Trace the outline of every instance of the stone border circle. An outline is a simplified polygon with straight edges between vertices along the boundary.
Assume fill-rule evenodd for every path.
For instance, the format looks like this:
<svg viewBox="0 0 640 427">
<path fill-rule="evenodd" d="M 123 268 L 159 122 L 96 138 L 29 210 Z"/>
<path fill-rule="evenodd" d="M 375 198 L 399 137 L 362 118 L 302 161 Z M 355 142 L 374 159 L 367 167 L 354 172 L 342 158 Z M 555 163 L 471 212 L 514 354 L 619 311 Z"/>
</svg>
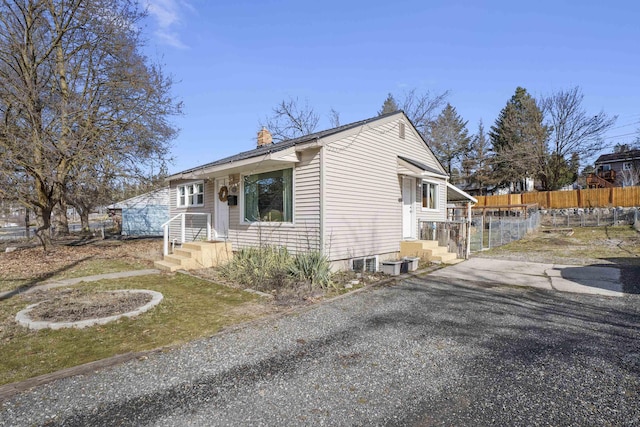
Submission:
<svg viewBox="0 0 640 427">
<path fill-rule="evenodd" d="M 76 328 L 80 329 L 96 325 L 100 325 L 108 323 L 124 317 L 134 317 L 149 310 L 159 304 L 163 300 L 163 296 L 160 292 L 149 290 L 135 289 L 123 290 L 105 291 L 108 292 L 131 293 L 144 293 L 152 295 L 152 300 L 146 304 L 134 310 L 125 313 L 99 318 L 89 319 L 72 322 L 60 322 L 40 321 L 32 320 L 29 316 L 29 312 L 38 305 L 47 302 L 43 301 L 30 305 L 24 309 L 18 312 L 15 319 L 21 325 L 30 329 L 39 330 L 48 328 L 55 330 L 65 328 Z"/>
</svg>

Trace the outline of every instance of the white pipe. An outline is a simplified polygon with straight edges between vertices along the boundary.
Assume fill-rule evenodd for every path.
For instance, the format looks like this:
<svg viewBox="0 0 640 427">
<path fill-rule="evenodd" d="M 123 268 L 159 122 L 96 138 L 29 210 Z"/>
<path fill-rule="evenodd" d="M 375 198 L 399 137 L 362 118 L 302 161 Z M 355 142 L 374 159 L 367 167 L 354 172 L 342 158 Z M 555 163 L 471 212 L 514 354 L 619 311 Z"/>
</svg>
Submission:
<svg viewBox="0 0 640 427">
<path fill-rule="evenodd" d="M 467 203 L 468 211 L 467 234 L 466 254 L 465 259 L 469 259 L 470 253 L 471 228 L 471 218 L 472 220 L 471 214 L 472 210 L 471 209 L 471 203 L 469 202 Z"/>
</svg>

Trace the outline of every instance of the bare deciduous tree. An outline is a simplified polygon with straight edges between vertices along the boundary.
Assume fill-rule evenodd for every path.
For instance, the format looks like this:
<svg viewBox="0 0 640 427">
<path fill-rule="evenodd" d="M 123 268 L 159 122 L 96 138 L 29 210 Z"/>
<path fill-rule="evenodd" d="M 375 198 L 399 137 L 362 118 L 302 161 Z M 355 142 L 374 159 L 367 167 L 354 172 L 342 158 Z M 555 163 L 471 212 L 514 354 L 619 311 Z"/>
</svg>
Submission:
<svg viewBox="0 0 640 427">
<path fill-rule="evenodd" d="M 425 137 L 428 133 L 430 125 L 436 117 L 438 111 L 443 107 L 449 94 L 449 90 L 438 94 L 433 94 L 428 91 L 419 94 L 416 89 L 412 89 L 403 93 L 399 98 L 398 104 L 415 126 L 420 133 Z"/>
<path fill-rule="evenodd" d="M 582 104 L 584 96 L 580 88 L 576 86 L 567 90 L 561 90 L 543 98 L 540 103 L 546 123 L 550 130 L 549 141 L 549 153 L 554 161 L 549 163 L 546 180 L 548 189 L 557 189 L 567 184 L 562 165 L 568 163 L 577 156 L 578 160 L 586 158 L 603 149 L 604 145 L 603 135 L 615 123 L 617 116 L 610 117 L 602 111 L 595 115 L 588 115 Z"/>
<path fill-rule="evenodd" d="M 331 125 L 331 127 L 335 128 L 340 126 L 340 115 L 338 111 L 333 108 L 332 107 L 329 113 L 329 121 Z"/>
<path fill-rule="evenodd" d="M 177 132 L 167 120 L 168 116 L 179 113 L 181 106 L 170 97 L 171 80 L 163 76 L 160 68 L 151 64 L 138 50 L 141 44 L 136 24 L 142 16 L 135 2 L 127 0 L 1 0 L 0 5 L 0 152 L 2 156 L 0 180 L 17 186 L 0 188 L 0 196 L 13 198 L 36 213 L 38 225 L 36 233 L 46 251 L 50 245 L 51 212 L 64 196 L 69 183 L 82 178 L 74 175 L 75 171 L 108 161 L 124 174 L 131 175 L 142 173 L 150 164 L 163 163 L 168 151 L 168 142 Z"/>
<path fill-rule="evenodd" d="M 623 187 L 636 186 L 640 185 L 640 170 L 634 165 L 627 169 L 623 169 L 620 173 L 620 181 Z"/>
<path fill-rule="evenodd" d="M 309 105 L 307 101 L 302 105 L 297 98 L 290 98 L 280 102 L 277 106 L 273 108 L 273 114 L 265 119 L 260 125 L 267 128 L 270 132 L 273 138 L 274 142 L 278 142 L 310 134 L 315 132 L 319 121 L 319 115 Z"/>
</svg>

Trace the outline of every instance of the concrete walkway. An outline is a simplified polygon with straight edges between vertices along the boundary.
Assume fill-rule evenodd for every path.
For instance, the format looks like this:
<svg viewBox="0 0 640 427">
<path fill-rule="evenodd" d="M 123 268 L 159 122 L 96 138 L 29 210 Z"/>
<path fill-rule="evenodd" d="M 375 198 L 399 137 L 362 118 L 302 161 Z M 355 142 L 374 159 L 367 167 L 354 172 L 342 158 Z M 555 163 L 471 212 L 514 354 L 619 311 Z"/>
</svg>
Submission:
<svg viewBox="0 0 640 427">
<path fill-rule="evenodd" d="M 116 279 L 154 274 L 159 274 L 161 270 L 153 269 L 145 269 L 143 270 L 135 270 L 113 273 L 109 273 L 75 278 L 63 279 L 46 282 L 42 284 L 26 288 L 20 288 L 8 291 L 0 292 L 0 300 L 23 293 L 27 294 L 41 290 L 46 290 L 61 287 L 72 286 L 82 282 L 92 282 L 102 280 Z"/>
<path fill-rule="evenodd" d="M 596 266 L 581 266 L 538 263 L 482 258 L 473 258 L 468 261 L 433 272 L 430 276 L 461 280 L 464 281 L 519 286 L 525 286 L 556 291 L 609 296 L 623 296 L 620 270 L 616 267 Z"/>
</svg>

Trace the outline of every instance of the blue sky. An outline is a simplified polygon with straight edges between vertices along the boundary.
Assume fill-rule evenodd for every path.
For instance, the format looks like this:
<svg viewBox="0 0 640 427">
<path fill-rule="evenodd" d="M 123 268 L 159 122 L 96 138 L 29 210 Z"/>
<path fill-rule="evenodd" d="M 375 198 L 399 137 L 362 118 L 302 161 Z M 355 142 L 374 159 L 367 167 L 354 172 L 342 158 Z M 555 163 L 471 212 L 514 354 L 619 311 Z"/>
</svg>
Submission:
<svg viewBox="0 0 640 427">
<path fill-rule="evenodd" d="M 481 118 L 488 129 L 517 87 L 524 86 L 534 97 L 579 85 L 585 95 L 584 106 L 589 114 L 603 111 L 620 117 L 606 139 L 609 144 L 632 142 L 640 125 L 640 4 L 634 1 L 543 1 L 531 2 L 503 1 L 333 1 L 283 1 L 139 0 L 150 12 L 143 30 L 148 41 L 146 48 L 149 58 L 164 65 L 165 72 L 174 78 L 174 95 L 184 102 L 184 115 L 173 120 L 182 131 L 173 143 L 171 173 L 254 148 L 259 124 L 281 100 L 293 97 L 310 104 L 322 118 L 318 130 L 328 128 L 331 107 L 339 112 L 341 124 L 375 116 L 389 92 L 399 94 L 414 87 L 419 92 L 439 93 L 450 90 L 449 101 L 468 124 L 469 132 L 474 133 Z"/>
</svg>

